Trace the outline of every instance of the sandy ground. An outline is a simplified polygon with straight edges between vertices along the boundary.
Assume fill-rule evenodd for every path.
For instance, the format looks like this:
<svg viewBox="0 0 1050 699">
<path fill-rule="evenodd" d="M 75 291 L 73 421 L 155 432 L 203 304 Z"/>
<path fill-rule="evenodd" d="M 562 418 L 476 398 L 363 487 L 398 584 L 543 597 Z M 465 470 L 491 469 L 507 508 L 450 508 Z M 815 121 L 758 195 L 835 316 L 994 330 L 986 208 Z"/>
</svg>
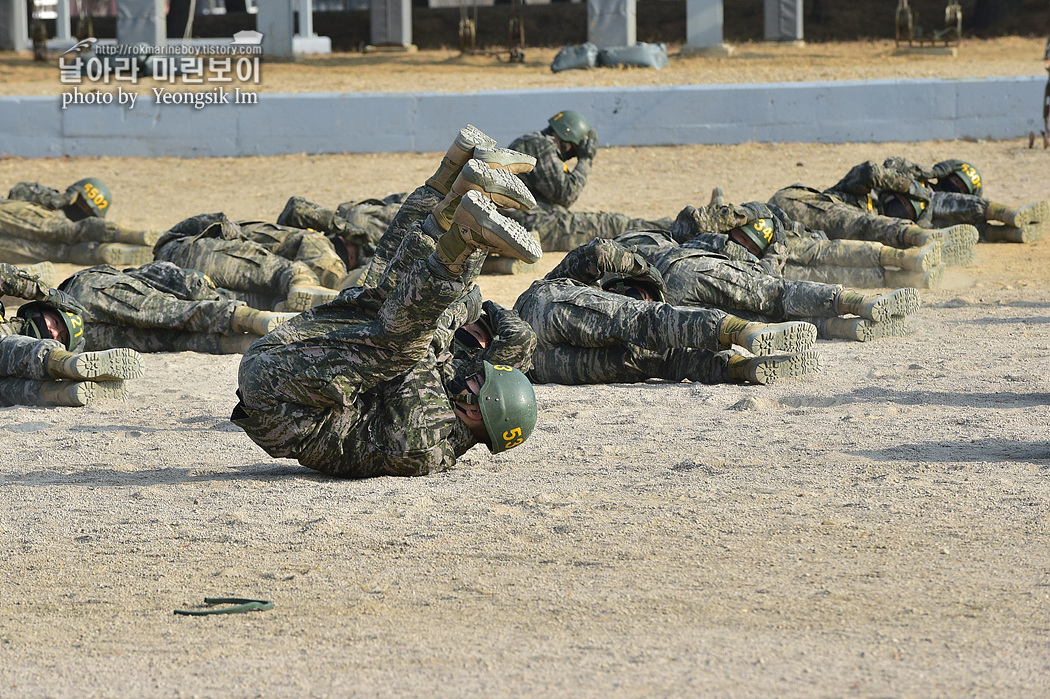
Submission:
<svg viewBox="0 0 1050 699">
<path fill-rule="evenodd" d="M 945 288 L 927 292 L 905 338 L 868 343 L 820 342 L 826 370 L 818 376 L 768 387 L 655 383 L 590 387 L 539 386 L 540 423 L 525 446 L 494 458 L 476 447 L 451 472 L 421 479 L 330 480 L 286 460 L 271 460 L 231 423 L 238 356 L 147 355 L 148 376 L 132 384 L 130 401 L 76 409 L 0 408 L 0 692 L 0 696 L 1004 696 L 1047 696 L 1050 683 L 1050 446 L 1047 439 L 1050 343 L 1050 240 L 1026 245 L 980 245 L 976 264 L 953 271 Z M 762 199 L 795 180 L 827 187 L 856 162 L 898 154 L 922 161 L 961 156 L 980 166 L 991 199 L 1017 203 L 1050 197 L 1050 153 L 1018 141 L 602 149 L 579 209 L 615 208 L 639 216 L 669 215 L 721 185 L 732 200 Z M 0 184 L 31 178 L 59 186 L 93 173 L 114 188 L 114 218 L 159 229 L 198 212 L 223 210 L 232 217 L 274 218 L 292 193 L 326 204 L 409 189 L 432 172 L 438 154 L 192 159 L 0 159 Z M 227 594 L 273 600 L 273 611 L 193 619 L 171 613 Z M 485 294 L 508 305 L 532 279 L 524 277 L 484 277 Z"/>
</svg>

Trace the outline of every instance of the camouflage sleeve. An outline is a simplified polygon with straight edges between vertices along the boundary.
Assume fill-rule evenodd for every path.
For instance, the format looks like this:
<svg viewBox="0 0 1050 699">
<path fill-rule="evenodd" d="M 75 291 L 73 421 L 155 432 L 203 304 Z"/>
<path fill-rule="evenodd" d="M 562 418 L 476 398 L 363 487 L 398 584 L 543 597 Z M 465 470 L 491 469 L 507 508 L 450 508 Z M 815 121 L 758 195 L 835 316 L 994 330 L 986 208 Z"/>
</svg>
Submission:
<svg viewBox="0 0 1050 699">
<path fill-rule="evenodd" d="M 56 190 L 34 182 L 20 182 L 15 185 L 7 195 L 7 199 L 34 203 L 51 210 L 58 210 L 67 204 L 64 194 Z"/>
<path fill-rule="evenodd" d="M 5 263 L 0 263 L 0 295 L 6 295 L 32 301 L 39 301 L 46 300 L 49 295 L 49 287 L 41 282 L 39 278 L 13 265 Z"/>
<path fill-rule="evenodd" d="M 537 339 L 534 331 L 514 310 L 506 309 L 492 301 L 484 301 L 483 307 L 493 327 L 495 335 L 492 345 L 484 352 L 483 358 L 491 363 L 514 366 L 523 372 L 528 372 L 532 367 L 532 357 L 537 345 Z"/>
<path fill-rule="evenodd" d="M 873 161 L 867 161 L 852 168 L 843 179 L 827 191 L 834 192 L 842 192 L 853 195 L 864 195 L 876 189 L 908 193 L 914 179 L 909 174 L 893 169 L 886 168 Z"/>
<path fill-rule="evenodd" d="M 575 280 L 594 286 L 606 273 L 622 273 L 633 277 L 646 274 L 652 267 L 641 255 L 609 239 L 598 238 L 569 252 L 563 259 L 545 278 L 549 280 L 564 278 Z"/>
<path fill-rule="evenodd" d="M 950 159 L 936 163 L 931 170 L 931 177 L 939 178 L 947 176 L 959 169 L 964 164 L 963 161 L 955 159 Z"/>
<path fill-rule="evenodd" d="M 935 173 L 937 166 L 927 168 L 901 157 L 891 156 L 884 161 L 883 168 L 901 173 L 906 175 L 913 180 L 927 180 L 939 176 Z"/>
<path fill-rule="evenodd" d="M 681 210 L 670 228 L 671 235 L 678 243 L 683 243 L 701 234 L 720 233 L 730 230 L 748 221 L 747 212 L 740 208 L 729 205 L 705 206 L 699 207 L 687 206 Z"/>
<path fill-rule="evenodd" d="M 293 196 L 288 201 L 284 209 L 277 219 L 276 224 L 302 229 L 311 229 L 328 234 L 337 235 L 352 243 L 360 244 L 369 242 L 369 237 L 367 233 L 340 217 L 336 211 L 323 208 L 302 198 Z"/>
<path fill-rule="evenodd" d="M 578 160 L 574 169 L 569 170 L 567 163 L 561 159 L 554 141 L 536 132 L 520 138 L 511 143 L 510 148 L 534 156 L 538 162 L 533 170 L 520 176 L 533 194 L 539 199 L 568 208 L 578 199 L 582 192 L 591 166 L 591 161 L 586 159 Z"/>
</svg>

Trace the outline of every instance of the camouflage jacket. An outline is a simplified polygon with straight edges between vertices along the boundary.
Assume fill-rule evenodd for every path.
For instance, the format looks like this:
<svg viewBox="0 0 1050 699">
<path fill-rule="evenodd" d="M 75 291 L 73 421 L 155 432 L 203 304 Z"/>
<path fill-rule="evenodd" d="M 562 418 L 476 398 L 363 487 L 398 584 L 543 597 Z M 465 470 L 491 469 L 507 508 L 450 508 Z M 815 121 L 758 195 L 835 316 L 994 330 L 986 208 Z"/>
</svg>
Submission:
<svg viewBox="0 0 1050 699">
<path fill-rule="evenodd" d="M 834 186 L 823 192 L 855 207 L 881 213 L 878 195 L 879 191 L 889 191 L 907 194 L 915 198 L 928 202 L 932 194 L 931 190 L 923 184 L 922 177 L 915 177 L 913 172 L 908 168 L 902 166 L 906 163 L 914 168 L 918 167 L 901 159 L 891 159 L 888 166 L 869 161 L 856 165 Z"/>
<path fill-rule="evenodd" d="M 57 211 L 68 204 L 64 193 L 49 187 L 33 182 L 19 182 L 8 192 L 7 199 L 34 203 L 52 211 Z"/>
<path fill-rule="evenodd" d="M 530 173 L 522 173 L 518 175 L 530 190 L 539 204 L 556 205 L 568 208 L 577 201 L 582 192 L 592 165 L 592 159 L 579 159 L 575 167 L 570 171 L 567 163 L 560 158 L 554 135 L 546 130 L 523 135 L 511 143 L 509 148 L 535 157 L 537 161 L 535 168 Z"/>
</svg>

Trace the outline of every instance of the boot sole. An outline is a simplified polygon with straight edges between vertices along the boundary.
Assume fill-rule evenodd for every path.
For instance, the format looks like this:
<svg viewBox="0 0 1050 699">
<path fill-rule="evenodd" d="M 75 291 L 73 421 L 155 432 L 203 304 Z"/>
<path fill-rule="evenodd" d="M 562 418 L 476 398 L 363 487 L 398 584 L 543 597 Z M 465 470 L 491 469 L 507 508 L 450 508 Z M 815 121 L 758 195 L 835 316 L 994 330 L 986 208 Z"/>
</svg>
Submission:
<svg viewBox="0 0 1050 699">
<path fill-rule="evenodd" d="M 463 195 L 457 215 L 462 211 L 471 216 L 479 227 L 491 232 L 495 239 L 490 239 L 483 234 L 476 231 L 470 226 L 465 226 L 453 217 L 453 222 L 459 224 L 461 228 L 475 244 L 504 256 L 511 257 L 530 263 L 536 263 L 542 256 L 542 251 L 538 243 L 527 230 L 515 221 L 500 214 L 494 204 L 481 193 L 473 190 Z"/>
<path fill-rule="evenodd" d="M 504 208 L 512 207 L 523 211 L 527 211 L 535 207 L 536 203 L 534 197 L 522 181 L 508 171 L 500 169 L 492 169 L 480 161 L 473 159 L 464 166 L 460 175 L 463 179 L 481 189 L 498 206 Z M 454 183 L 453 192 L 457 189 Z"/>
<path fill-rule="evenodd" d="M 118 380 L 100 382 L 90 381 L 83 381 L 77 382 L 70 386 L 64 397 L 69 399 L 70 407 L 82 407 L 96 402 L 100 400 L 115 400 L 126 401 L 128 397 L 128 391 L 123 381 Z"/>
<path fill-rule="evenodd" d="M 506 170 L 512 174 L 532 172 L 536 164 L 536 157 L 506 148 L 488 148 L 479 146 L 475 148 L 473 158 L 485 163 L 489 168 Z"/>
<path fill-rule="evenodd" d="M 780 380 L 795 378 L 811 374 L 819 373 L 823 368 L 821 355 L 815 351 L 809 350 L 794 354 L 764 357 L 751 363 L 749 377 L 752 383 L 770 385 Z"/>
<path fill-rule="evenodd" d="M 468 124 L 457 133 L 454 144 L 464 152 L 471 152 L 474 148 L 481 147 L 493 148 L 497 142 L 475 126 Z"/>
<path fill-rule="evenodd" d="M 844 331 L 838 334 L 829 334 L 823 339 L 838 339 L 862 342 L 867 342 L 887 338 L 902 337 L 907 334 L 907 323 L 905 318 L 901 317 L 878 322 L 864 319 L 859 319 L 855 321 Z"/>
<path fill-rule="evenodd" d="M 522 261 L 510 258 L 504 258 L 496 256 L 489 256 L 482 264 L 481 274 L 492 275 L 508 275 L 521 274 L 533 272 L 538 269 L 538 265 L 534 264 L 530 264 Z"/>
<path fill-rule="evenodd" d="M 979 238 L 979 234 L 975 226 L 967 224 L 959 224 L 940 231 L 938 236 L 941 241 L 941 262 L 948 266 L 965 266 L 973 263 L 976 258 L 976 244 Z"/>
<path fill-rule="evenodd" d="M 866 319 L 876 322 L 886 321 L 893 317 L 902 317 L 917 311 L 921 304 L 921 298 L 917 290 L 912 288 L 902 288 L 881 296 L 875 301 L 867 311 Z"/>
<path fill-rule="evenodd" d="M 148 246 L 112 243 L 101 245 L 98 249 L 98 257 L 101 262 L 114 266 L 140 266 L 153 261 L 153 248 Z"/>
<path fill-rule="evenodd" d="M 136 351 L 126 348 L 118 348 L 95 352 L 87 352 L 76 355 L 68 365 L 69 373 L 75 374 L 77 378 L 89 381 L 123 380 L 141 378 L 144 374 L 144 366 L 141 355 Z"/>
<path fill-rule="evenodd" d="M 929 251 L 922 255 L 918 260 L 918 269 L 915 271 L 928 271 L 938 266 L 942 261 L 942 245 L 936 242 L 932 242 L 929 246 L 923 246 L 920 250 L 930 247 Z"/>
<path fill-rule="evenodd" d="M 772 324 L 760 330 L 753 332 L 742 338 L 742 346 L 755 355 L 770 355 L 782 353 L 796 354 L 810 349 L 816 341 L 817 331 L 815 326 L 809 323 L 798 321 Z"/>
<path fill-rule="evenodd" d="M 289 291 L 285 301 L 280 304 L 274 309 L 283 312 L 302 312 L 331 301 L 335 299 L 339 292 L 332 289 L 330 294 L 319 291 L 303 289 L 301 288 L 297 289 L 293 287 Z"/>
</svg>

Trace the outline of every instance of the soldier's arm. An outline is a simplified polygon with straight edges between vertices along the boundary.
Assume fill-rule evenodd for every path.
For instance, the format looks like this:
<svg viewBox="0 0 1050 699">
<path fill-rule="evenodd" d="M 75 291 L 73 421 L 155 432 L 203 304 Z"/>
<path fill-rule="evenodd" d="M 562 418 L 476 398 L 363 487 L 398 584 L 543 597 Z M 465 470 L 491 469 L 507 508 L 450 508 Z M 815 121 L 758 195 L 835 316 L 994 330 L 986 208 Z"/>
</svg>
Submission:
<svg viewBox="0 0 1050 699">
<path fill-rule="evenodd" d="M 594 286 L 606 273 L 623 273 L 632 276 L 643 276 L 652 266 L 634 251 L 608 239 L 598 238 L 569 252 L 558 266 L 546 275 L 546 279 L 568 278 Z"/>
<path fill-rule="evenodd" d="M 829 190 L 837 191 L 855 195 L 864 195 L 875 189 L 879 189 L 905 193 L 909 191 L 913 178 L 905 173 L 884 167 L 873 161 L 867 161 L 852 168 L 843 179 Z"/>
<path fill-rule="evenodd" d="M 532 367 L 532 357 L 537 345 L 536 333 L 514 310 L 506 309 L 493 301 L 484 301 L 483 306 L 495 333 L 492 344 L 483 354 L 483 358 L 493 364 L 509 365 L 527 373 Z"/>
<path fill-rule="evenodd" d="M 284 209 L 278 217 L 276 223 L 282 225 L 303 229 L 311 229 L 348 238 L 366 233 L 339 216 L 336 211 L 327 209 L 299 197 L 292 196 L 288 201 Z"/>
<path fill-rule="evenodd" d="M 698 207 L 686 206 L 677 216 L 670 229 L 670 233 L 675 240 L 682 244 L 700 235 L 723 233 L 747 222 L 747 212 L 742 208 L 729 205 L 712 205 Z"/>
<path fill-rule="evenodd" d="M 64 194 L 52 188 L 33 182 L 20 182 L 15 185 L 7 195 L 7 199 L 34 203 L 51 210 L 57 210 L 66 205 Z"/>
<path fill-rule="evenodd" d="M 561 160 L 554 144 L 545 139 L 533 139 L 527 145 L 527 150 L 523 151 L 536 157 L 538 162 L 526 181 L 534 193 L 551 202 L 569 208 L 581 196 L 592 162 L 588 159 L 578 160 L 576 165 L 571 171 L 567 163 Z"/>
<path fill-rule="evenodd" d="M 0 295 L 7 295 L 31 301 L 42 301 L 48 298 L 49 287 L 41 282 L 39 278 L 13 265 L 5 263 L 0 263 Z"/>
</svg>

